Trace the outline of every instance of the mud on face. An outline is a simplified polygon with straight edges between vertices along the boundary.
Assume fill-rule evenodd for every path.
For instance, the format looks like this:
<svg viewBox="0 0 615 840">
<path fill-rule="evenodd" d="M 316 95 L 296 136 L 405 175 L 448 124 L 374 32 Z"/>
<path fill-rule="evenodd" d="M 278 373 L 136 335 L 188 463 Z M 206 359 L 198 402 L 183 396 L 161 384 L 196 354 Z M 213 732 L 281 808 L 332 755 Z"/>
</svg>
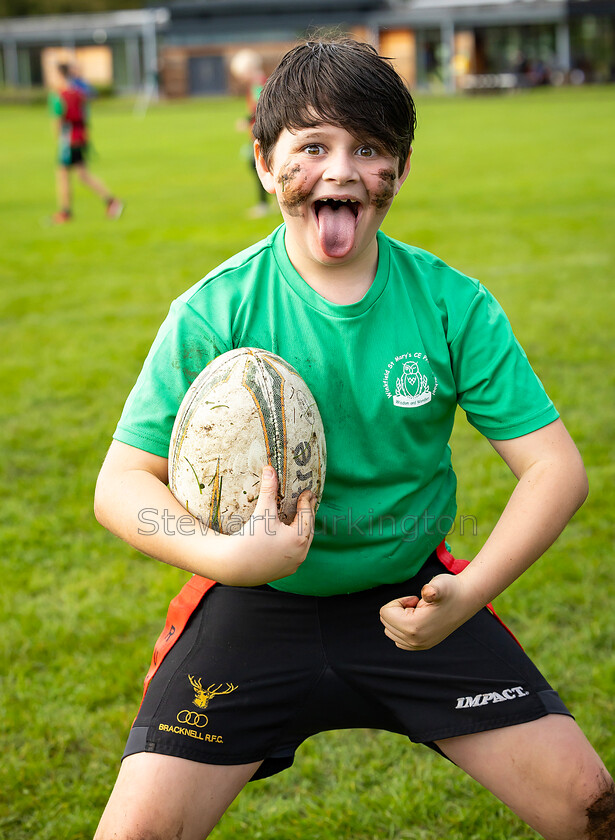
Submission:
<svg viewBox="0 0 615 840">
<path fill-rule="evenodd" d="M 394 197 L 396 193 L 397 174 L 393 169 L 383 168 L 377 172 L 380 183 L 376 191 L 372 192 L 370 197 L 371 203 L 376 209 L 382 209 L 387 206 Z"/>
<path fill-rule="evenodd" d="M 300 164 L 293 164 L 287 163 L 282 168 L 278 176 L 277 181 L 281 188 L 281 194 L 279 198 L 280 203 L 290 215 L 300 215 L 300 207 L 307 199 L 310 191 L 304 186 L 309 177 L 304 173 Z"/>
<path fill-rule="evenodd" d="M 280 203 L 290 215 L 300 215 L 300 206 L 309 198 L 310 190 L 305 185 L 308 179 L 308 175 L 303 173 L 301 165 L 297 163 L 293 164 L 289 162 L 282 167 L 278 176 L 277 181 L 281 188 Z M 379 179 L 379 186 L 370 193 L 370 203 L 378 210 L 385 208 L 392 200 L 396 194 L 397 174 L 393 168 L 382 168 L 376 173 Z"/>
</svg>

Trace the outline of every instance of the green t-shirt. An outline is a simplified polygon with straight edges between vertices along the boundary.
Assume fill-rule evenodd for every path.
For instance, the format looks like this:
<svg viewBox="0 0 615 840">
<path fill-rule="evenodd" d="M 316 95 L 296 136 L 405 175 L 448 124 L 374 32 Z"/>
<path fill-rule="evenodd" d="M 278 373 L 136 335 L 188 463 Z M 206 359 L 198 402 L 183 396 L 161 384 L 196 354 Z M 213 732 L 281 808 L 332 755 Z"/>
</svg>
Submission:
<svg viewBox="0 0 615 840">
<path fill-rule="evenodd" d="M 63 117 L 65 108 L 61 98 L 59 94 L 55 92 L 51 92 L 48 97 L 48 106 L 50 114 L 55 117 Z"/>
<path fill-rule="evenodd" d="M 317 515 L 316 532 L 308 557 L 295 574 L 271 585 L 279 589 L 302 594 L 323 595 L 350 592 L 407 579 L 415 573 L 452 526 L 456 511 L 456 478 L 452 468 L 449 440 L 458 403 L 479 432 L 493 439 L 509 439 L 529 433 L 557 419 L 557 413 L 514 336 L 502 308 L 480 283 L 454 270 L 433 255 L 378 233 L 379 261 L 375 281 L 361 301 L 348 305 L 332 304 L 312 289 L 295 270 L 286 254 L 283 225 L 263 241 L 227 261 L 177 299 L 161 327 L 113 436 L 125 443 L 166 458 L 174 418 L 187 388 L 206 364 L 222 352 L 241 346 L 260 347 L 280 355 L 296 368 L 311 389 L 321 412 L 327 441 L 328 459 L 324 496 Z"/>
</svg>

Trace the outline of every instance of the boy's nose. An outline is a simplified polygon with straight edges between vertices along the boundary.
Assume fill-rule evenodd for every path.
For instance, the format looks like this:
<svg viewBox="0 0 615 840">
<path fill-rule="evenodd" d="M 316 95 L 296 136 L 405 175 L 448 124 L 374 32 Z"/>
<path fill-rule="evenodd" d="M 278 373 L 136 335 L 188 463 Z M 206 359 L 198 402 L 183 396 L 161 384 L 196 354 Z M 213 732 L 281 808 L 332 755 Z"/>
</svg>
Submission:
<svg viewBox="0 0 615 840">
<path fill-rule="evenodd" d="M 341 185 L 358 180 L 357 172 L 353 156 L 345 152 L 341 151 L 334 154 L 330 155 L 323 176 L 323 180 L 331 180 Z"/>
</svg>

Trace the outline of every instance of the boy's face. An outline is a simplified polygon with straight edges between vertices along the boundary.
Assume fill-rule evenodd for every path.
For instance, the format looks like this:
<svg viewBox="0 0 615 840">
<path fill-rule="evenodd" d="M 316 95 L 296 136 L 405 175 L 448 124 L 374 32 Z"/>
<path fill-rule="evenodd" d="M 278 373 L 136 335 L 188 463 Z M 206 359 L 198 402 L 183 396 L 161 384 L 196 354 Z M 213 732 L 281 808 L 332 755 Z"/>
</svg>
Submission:
<svg viewBox="0 0 615 840">
<path fill-rule="evenodd" d="M 400 177 L 398 160 L 382 149 L 377 149 L 368 141 L 361 141 L 344 129 L 334 125 L 324 124 L 291 132 L 285 129 L 279 137 L 268 165 L 264 160 L 257 140 L 255 147 L 257 169 L 265 189 L 276 195 L 286 224 L 286 246 L 291 260 L 301 273 L 317 267 L 355 264 L 377 253 L 376 234 L 393 200 L 409 171 L 409 158 Z"/>
</svg>

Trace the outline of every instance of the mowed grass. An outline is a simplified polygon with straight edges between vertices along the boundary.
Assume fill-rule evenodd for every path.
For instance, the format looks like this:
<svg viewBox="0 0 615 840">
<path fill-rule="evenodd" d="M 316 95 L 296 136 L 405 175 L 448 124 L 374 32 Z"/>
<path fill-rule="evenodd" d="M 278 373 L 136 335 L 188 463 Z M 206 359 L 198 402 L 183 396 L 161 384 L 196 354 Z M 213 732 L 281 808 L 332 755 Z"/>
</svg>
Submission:
<svg viewBox="0 0 615 840">
<path fill-rule="evenodd" d="M 143 677 L 169 601 L 188 576 L 142 556 L 100 529 L 91 514 L 95 479 L 122 406 L 171 299 L 227 257 L 268 233 L 279 219 L 247 220 L 255 192 L 233 124 L 245 109 L 240 100 L 194 101 L 153 105 L 144 118 L 136 117 L 128 101 L 100 101 L 93 107 L 95 156 L 91 167 L 126 201 L 126 213 L 117 223 L 105 220 L 99 200 L 77 185 L 74 223 L 60 228 L 47 224 L 54 205 L 52 132 L 44 108 L 0 109 L 0 232 L 2 424 L 0 534 L 2 629 L 0 640 L 0 835 L 8 840 L 81 840 L 91 837 L 115 777 L 126 734 L 139 703 Z M 591 495 L 555 547 L 497 601 L 499 610 L 569 706 L 613 772 L 615 768 L 615 636 L 613 530 L 615 500 L 613 456 L 614 371 L 615 177 L 612 160 L 615 108 L 613 88 L 538 91 L 503 98 L 418 99 L 419 122 L 411 175 L 383 227 L 390 234 L 430 250 L 483 282 L 496 294 L 585 457 L 591 484 Z M 292 771 L 248 786 L 215 831 L 218 838 L 321 838 L 363 840 L 516 840 L 537 837 L 456 768 L 426 750 L 387 733 L 359 731 L 321 734 L 302 747 Z M 450 539 L 457 554 L 470 557 L 490 531 L 512 487 L 512 476 L 460 415 L 453 439 L 462 517 Z"/>
</svg>

